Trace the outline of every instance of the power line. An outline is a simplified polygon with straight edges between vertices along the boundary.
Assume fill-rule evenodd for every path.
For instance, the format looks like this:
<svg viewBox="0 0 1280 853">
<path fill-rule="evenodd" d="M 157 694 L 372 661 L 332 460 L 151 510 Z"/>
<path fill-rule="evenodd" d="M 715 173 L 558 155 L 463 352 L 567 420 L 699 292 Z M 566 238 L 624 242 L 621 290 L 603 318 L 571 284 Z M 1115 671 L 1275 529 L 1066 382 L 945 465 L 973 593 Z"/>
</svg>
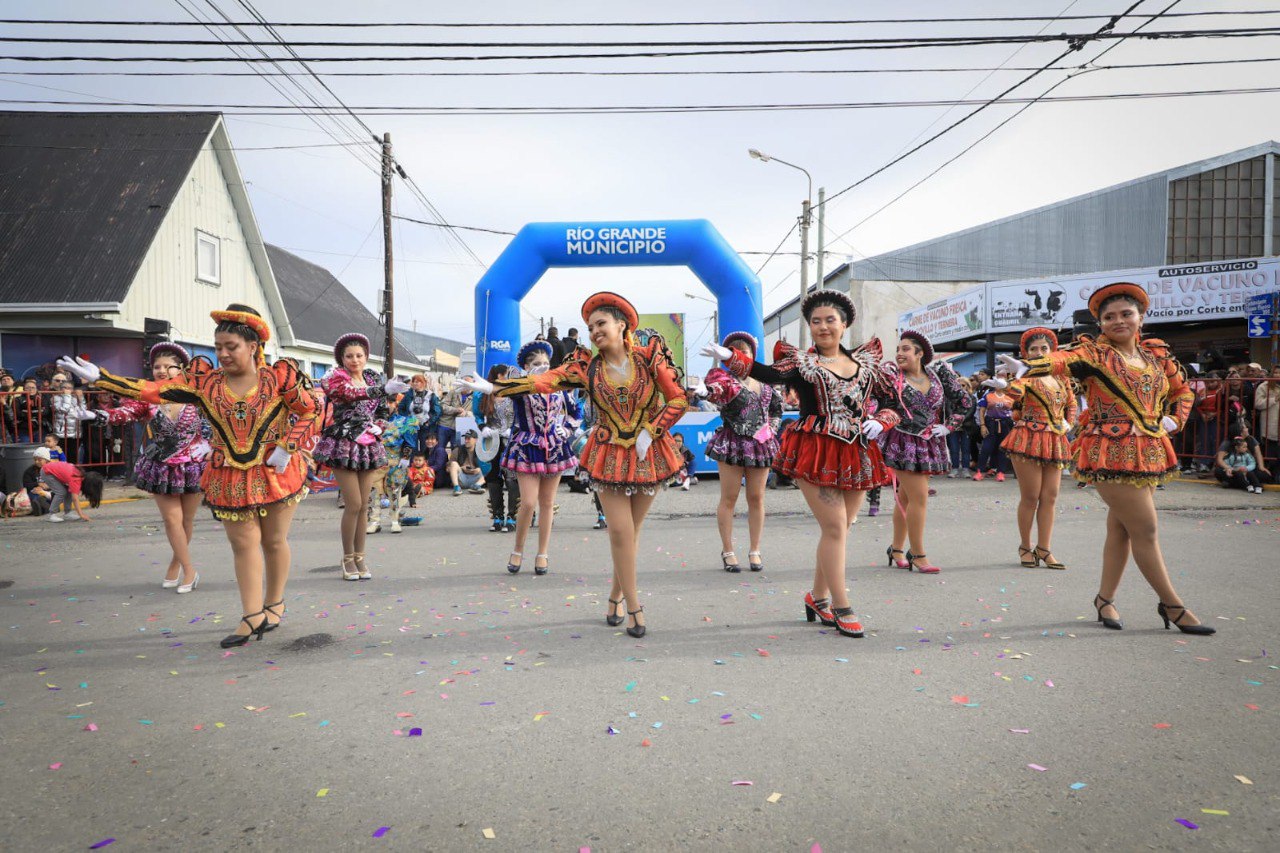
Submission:
<svg viewBox="0 0 1280 853">
<path fill-rule="evenodd" d="M 858 180 L 825 199 L 828 204 L 834 200 L 912 155 L 971 119 L 1008 95 L 1016 89 L 1043 73 L 1071 54 L 1082 49 L 1087 42 L 1072 42 L 1068 48 L 1036 71 L 1023 78 L 959 119 L 908 150 L 896 156 L 889 161 Z M 1093 35 L 1098 36 L 1109 33 L 1123 16 L 1132 12 L 1144 0 L 1136 0 L 1118 17 L 1113 17 Z"/>
<path fill-rule="evenodd" d="M 354 107 L 367 115 L 551 115 L 713 113 L 852 110 L 982 105 L 991 106 L 991 102 L 975 99 L 938 99 L 932 100 L 832 102 L 826 103 L 784 103 L 616 106 L 608 105 L 558 107 L 502 106 L 488 107 L 466 106 L 390 105 Z M 1124 92 L 1046 97 L 1040 96 L 1002 99 L 998 104 L 1010 106 L 1029 103 L 1075 103 L 1122 100 L 1141 100 L 1245 94 L 1265 94 L 1280 91 L 1280 87 L 1261 86 L 1213 89 L 1152 92 Z M 159 103 L 159 102 L 117 102 L 108 106 L 131 106 L 158 109 L 224 110 L 227 115 L 312 115 L 316 111 L 306 107 L 286 108 L 280 105 L 256 104 Z M 22 105 L 67 106 L 104 106 L 101 102 L 87 101 L 16 99 L 0 99 L 0 103 Z"/>
<path fill-rule="evenodd" d="M 790 228 L 774 249 L 755 271 L 755 275 L 758 275 L 767 265 L 796 230 L 799 224 L 798 217 L 792 224 Z"/>
<path fill-rule="evenodd" d="M 712 26 L 719 27 L 804 25 L 855 25 L 937 23 L 1037 22 L 1060 20 L 1098 20 L 1113 17 L 1105 14 L 1081 14 L 1068 16 L 985 16 L 963 17 L 780 20 L 592 22 L 575 21 L 555 22 L 424 22 L 418 21 L 356 22 L 308 21 L 273 22 L 265 25 L 277 28 L 295 27 L 308 28 L 441 28 L 642 28 Z M 0 24 L 28 25 L 145 26 L 191 26 L 185 22 L 165 20 L 0 19 Z M 1169 18 L 1260 15 L 1280 14 L 1280 10 L 1214 10 L 1206 11 L 1175 13 L 1165 16 Z M 252 22 L 239 22 L 242 26 L 256 25 Z M 1124 14 L 1120 18 L 1140 16 Z"/>
<path fill-rule="evenodd" d="M 755 39 L 628 41 L 335 41 L 298 40 L 288 43 L 290 47 L 351 48 L 455 49 L 646 48 L 773 48 L 780 51 L 814 48 L 837 49 L 873 49 L 884 46 L 915 47 L 1012 43 L 1085 42 L 1103 39 L 1127 38 L 1128 34 L 1103 32 L 1075 33 L 847 38 L 793 39 Z M 0 36 L 0 43 L 156 46 L 223 46 L 222 41 L 209 39 L 37 36 Z M 1244 37 L 1276 35 L 1280 27 L 1236 27 L 1212 29 L 1165 30 L 1144 34 L 1145 39 L 1178 39 L 1208 37 Z M 264 47 L 282 46 L 279 40 L 251 40 L 246 37 L 243 46 Z M 240 25 L 227 22 L 239 31 L 243 26 L 263 26 L 259 24 Z M 1113 18 L 1109 27 L 1120 19 Z"/>
<path fill-rule="evenodd" d="M 452 224 L 445 222 L 430 222 L 397 214 L 394 214 L 392 218 L 426 226 L 472 231 L 497 235 L 508 236 L 515 236 L 515 232 L 506 231 L 477 227 L 461 226 Z"/>
<path fill-rule="evenodd" d="M 325 71 L 325 77 L 485 78 L 536 77 L 684 77 L 809 75 L 855 75 L 1007 72 L 1025 72 L 1037 70 L 1040 66 L 943 66 L 935 67 L 824 69 L 742 69 L 720 70 L 628 71 L 545 70 L 535 71 Z M 287 77 L 302 76 L 308 72 L 279 71 L 275 72 L 195 71 L 14 71 L 0 71 L 5 76 L 50 77 L 200 77 L 223 78 L 250 77 Z M 1135 70 L 1159 68 L 1193 67 L 1280 62 L 1280 57 L 1246 58 L 1133 63 L 1094 66 L 1095 60 L 1081 66 L 1062 66 L 1063 70 L 1083 69 L 1098 70 Z"/>
</svg>

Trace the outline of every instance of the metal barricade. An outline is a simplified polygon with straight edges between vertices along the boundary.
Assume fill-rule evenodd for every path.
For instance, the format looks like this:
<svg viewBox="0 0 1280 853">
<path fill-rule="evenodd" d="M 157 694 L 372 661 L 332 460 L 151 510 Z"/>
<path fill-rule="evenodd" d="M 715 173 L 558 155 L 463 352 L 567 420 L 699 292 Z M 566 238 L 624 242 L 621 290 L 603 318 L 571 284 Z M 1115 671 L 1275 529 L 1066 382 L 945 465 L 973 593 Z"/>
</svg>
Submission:
<svg viewBox="0 0 1280 853">
<path fill-rule="evenodd" d="M 46 437 L 53 436 L 68 461 L 86 468 L 98 470 L 106 476 L 131 476 L 136 449 L 140 446 L 140 426 L 136 424 L 110 425 L 94 421 L 79 421 L 68 413 L 60 412 L 55 399 L 61 392 L 48 391 L 0 393 L 0 444 L 44 444 Z M 77 405 L 91 410 L 111 407 L 119 404 L 116 395 L 96 390 L 79 390 L 73 394 Z"/>
</svg>

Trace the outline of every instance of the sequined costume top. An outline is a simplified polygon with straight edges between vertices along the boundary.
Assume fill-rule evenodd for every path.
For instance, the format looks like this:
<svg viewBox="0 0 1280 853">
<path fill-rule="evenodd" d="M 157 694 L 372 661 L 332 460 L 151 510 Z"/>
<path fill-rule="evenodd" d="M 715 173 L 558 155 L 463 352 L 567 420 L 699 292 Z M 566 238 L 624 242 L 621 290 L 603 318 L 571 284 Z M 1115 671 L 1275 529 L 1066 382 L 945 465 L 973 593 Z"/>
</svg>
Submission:
<svg viewBox="0 0 1280 853">
<path fill-rule="evenodd" d="M 1064 378 L 1052 384 L 1039 377 L 1025 377 L 1009 382 L 1005 394 L 1014 399 L 1014 410 L 1015 428 L 1052 432 L 1059 435 L 1066 435 L 1078 417 L 1078 407 L 1068 381 Z"/>
<path fill-rule="evenodd" d="M 882 407 L 895 410 L 901 419 L 896 428 L 901 434 L 924 437 L 932 426 L 941 424 L 952 431 L 958 430 L 972 413 L 975 403 L 971 396 L 964 391 L 954 370 L 948 364 L 926 365 L 921 369 L 930 380 L 929 390 L 922 392 L 905 379 L 896 362 L 887 362 L 881 367 L 887 389 L 880 401 Z"/>
<path fill-rule="evenodd" d="M 106 415 L 108 424 L 116 425 L 133 422 L 147 422 L 144 447 L 142 453 L 144 457 L 170 465 L 182 464 L 191 461 L 190 451 L 197 445 L 211 437 L 211 428 L 201 416 L 198 406 L 191 404 L 182 405 L 176 418 L 171 419 L 166 414 L 163 406 L 155 405 L 136 400 L 126 400 L 118 407 L 97 410 Z"/>
<path fill-rule="evenodd" d="M 202 410 L 212 430 L 211 441 L 214 451 L 210 458 L 211 466 L 246 470 L 262 465 L 266 456 L 278 445 L 290 454 L 297 452 L 316 418 L 317 404 L 309 389 L 310 381 L 285 360 L 257 368 L 258 384 L 241 397 L 231 392 L 222 369 L 214 369 L 207 359 L 196 357 L 180 375 L 159 382 L 115 376 L 103 368 L 96 387 L 156 405 L 168 402 L 194 404 Z M 290 412 L 299 416 L 290 424 Z"/>
<path fill-rule="evenodd" d="M 712 369 L 705 378 L 704 383 L 707 390 L 707 399 L 718 407 L 724 427 L 739 436 L 763 441 L 780 434 L 782 406 L 780 393 L 771 385 L 762 382 L 758 390 L 753 391 L 738 377 L 726 370 L 718 367 Z"/>
<path fill-rule="evenodd" d="M 726 364 L 728 371 L 737 377 L 750 376 L 762 382 L 787 386 L 795 390 L 799 403 L 799 417 L 791 429 L 801 432 L 825 435 L 846 443 L 865 442 L 861 429 L 863 421 L 871 417 L 867 411 L 867 402 L 890 391 L 879 365 L 882 350 L 878 339 L 873 339 L 855 350 L 841 350 L 859 366 L 852 376 L 840 376 L 826 366 L 815 350 L 803 352 L 785 341 L 775 345 L 775 362 L 770 366 L 756 361 L 740 350 L 735 350 Z M 882 407 L 874 417 L 887 429 L 898 427 L 899 415 L 889 408 Z"/>
<path fill-rule="evenodd" d="M 1135 434 L 1158 438 L 1168 435 L 1160 422 L 1163 416 L 1170 416 L 1180 428 L 1185 424 L 1194 401 L 1194 394 L 1186 380 L 1185 372 L 1163 341 L 1156 339 L 1142 339 L 1137 351 L 1142 361 L 1142 366 L 1131 366 L 1104 336 L 1094 339 L 1083 335 L 1076 344 L 1050 353 L 1042 358 L 1028 360 L 1028 377 L 1051 375 L 1062 378 L 1075 377 L 1083 383 L 1088 407 L 1080 426 L 1080 434 L 1113 437 Z"/>
<path fill-rule="evenodd" d="M 386 397 L 382 373 L 369 369 L 364 370 L 362 376 L 365 384 L 361 386 L 353 382 L 351 376 L 344 368 L 338 367 L 329 372 L 321 381 L 321 386 L 331 407 L 331 412 L 321 432 L 321 436 L 325 438 L 354 440 L 375 424 Z"/>
</svg>

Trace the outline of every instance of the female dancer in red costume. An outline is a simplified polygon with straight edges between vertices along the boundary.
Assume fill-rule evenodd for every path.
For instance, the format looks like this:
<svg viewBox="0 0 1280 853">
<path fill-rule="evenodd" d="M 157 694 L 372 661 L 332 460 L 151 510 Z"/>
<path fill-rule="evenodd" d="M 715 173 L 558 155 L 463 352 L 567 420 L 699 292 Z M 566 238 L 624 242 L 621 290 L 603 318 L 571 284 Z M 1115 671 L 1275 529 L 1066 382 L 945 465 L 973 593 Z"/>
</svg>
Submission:
<svg viewBox="0 0 1280 853">
<path fill-rule="evenodd" d="M 262 346 L 271 337 L 268 325 L 254 309 L 236 303 L 210 314 L 217 324 L 214 339 L 219 369 L 198 358 L 187 371 L 155 382 L 116 376 L 83 359 L 64 357 L 58 364 L 98 387 L 153 404 L 187 403 L 199 406 L 212 427 L 213 451 L 201 480 L 206 504 L 221 521 L 232 549 L 243 614 L 235 632 L 220 641 L 223 648 L 243 645 L 252 635 L 259 639 L 280 622 L 291 557 L 287 534 L 297 503 L 305 497 L 306 464 L 298 449 L 312 428 L 317 406 L 306 377 L 284 360 L 268 368 Z M 290 425 L 290 412 L 299 416 Z"/>
<path fill-rule="evenodd" d="M 876 339 L 852 351 L 842 345 L 843 336 L 857 313 L 847 294 L 822 288 L 809 295 L 800 307 L 815 345 L 808 353 L 782 342 L 775 346 L 775 361 L 771 367 L 755 361 L 744 352 L 710 344 L 702 353 L 722 360 L 733 375 L 794 388 L 800 404 L 799 419 L 786 427 L 772 468 L 779 473 L 794 479 L 820 526 L 813 587 L 804 597 L 807 620 L 835 626 L 841 635 L 862 638 L 864 630 L 849 602 L 845 582 L 845 546 L 852 519 L 856 516 L 858 493 L 891 482 L 874 438 L 897 424 L 898 415 L 885 406 L 874 419 L 865 414 L 868 400 L 890 392 L 879 366 L 880 346 Z"/>
<path fill-rule="evenodd" d="M 1042 562 L 1049 569 L 1064 570 L 1068 567 L 1052 556 L 1051 541 L 1062 470 L 1070 465 L 1070 449 L 1066 435 L 1077 419 L 1078 409 L 1069 379 L 1043 376 L 1006 381 L 1000 378 L 988 380 L 983 385 L 1004 390 L 1014 401 L 1014 425 L 1001 445 L 1012 460 L 1017 476 L 1021 497 L 1017 512 L 1020 541 L 1018 551 L 1022 567 L 1034 568 Z M 1058 338 L 1052 330 L 1038 326 L 1023 333 L 1019 348 L 1024 359 L 1041 358 L 1058 349 Z M 1037 544 L 1031 545 L 1031 530 L 1034 521 L 1037 527 Z"/>
<path fill-rule="evenodd" d="M 459 380 L 464 387 L 502 396 L 530 393 L 546 394 L 574 388 L 585 389 L 596 411 L 596 420 L 580 458 L 580 465 L 588 474 L 599 497 L 608 523 L 614 570 L 606 622 L 614 627 L 625 621 L 617 609 L 624 604 L 633 624 L 625 629 L 632 637 L 644 637 L 646 627 L 638 594 L 636 567 L 640 529 L 659 486 L 671 479 L 683 464 L 668 431 L 688 407 L 681 379 L 663 339 L 655 334 L 643 347 L 635 343 L 633 335 L 638 323 L 638 314 L 630 302 L 615 293 L 601 292 L 586 299 L 581 312 L 598 355 L 592 357 L 587 349 L 579 347 L 560 366 L 545 373 L 490 383 L 473 377 Z"/>
<path fill-rule="evenodd" d="M 1088 406 L 1072 448 L 1076 479 L 1093 484 L 1108 507 L 1100 586 L 1094 602 L 1100 622 L 1109 629 L 1123 629 L 1113 602 L 1130 555 L 1158 597 L 1158 613 L 1167 629 L 1171 623 L 1187 634 L 1213 634 L 1215 629 L 1200 623 L 1175 592 L 1158 541 L 1158 520 L 1153 487 L 1175 477 L 1179 465 L 1169 435 L 1184 426 L 1194 399 L 1182 369 L 1162 340 L 1141 338 L 1142 320 L 1150 300 L 1141 285 L 1119 281 L 1098 289 L 1089 299 L 1089 309 L 1099 323 L 1102 335 L 1095 340 L 1084 336 L 1073 347 L 1024 362 L 1003 354 L 998 358 L 1016 376 L 1076 378 L 1084 385 Z"/>
<path fill-rule="evenodd" d="M 201 481 L 211 447 L 207 440 L 209 428 L 196 405 L 179 403 L 148 404 L 139 400 L 129 400 L 117 408 L 94 411 L 99 420 L 112 424 L 147 421 L 146 441 L 135 465 L 135 486 L 153 495 L 173 554 L 161 586 L 166 589 L 176 588 L 178 594 L 190 593 L 198 584 L 199 574 L 194 568 L 189 549 L 196 511 L 202 499 Z M 153 381 L 164 382 L 187 369 L 192 359 L 186 349 L 175 343 L 163 342 L 154 345 L 149 352 Z"/>
</svg>

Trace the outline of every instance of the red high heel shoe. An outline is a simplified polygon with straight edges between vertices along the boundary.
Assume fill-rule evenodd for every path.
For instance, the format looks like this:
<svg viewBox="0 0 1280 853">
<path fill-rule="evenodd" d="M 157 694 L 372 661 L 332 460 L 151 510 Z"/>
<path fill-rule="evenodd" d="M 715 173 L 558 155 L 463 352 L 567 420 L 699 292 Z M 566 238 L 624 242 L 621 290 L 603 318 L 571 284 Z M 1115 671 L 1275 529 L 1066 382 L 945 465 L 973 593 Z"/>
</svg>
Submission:
<svg viewBox="0 0 1280 853">
<path fill-rule="evenodd" d="M 852 607 L 836 608 L 832 611 L 835 619 L 835 626 L 841 635 L 856 638 L 861 638 L 865 635 L 863 627 L 857 619 Z"/>
<path fill-rule="evenodd" d="M 807 621 L 811 623 L 818 619 L 825 626 L 832 626 L 836 624 L 835 619 L 830 610 L 830 598 L 814 599 L 811 590 L 804 595 L 804 604 Z"/>
<path fill-rule="evenodd" d="M 888 557 L 888 566 L 895 567 L 901 569 L 910 569 L 911 565 L 909 561 L 894 558 L 894 554 L 903 554 L 902 550 L 890 546 L 885 550 Z"/>
<path fill-rule="evenodd" d="M 928 574 L 937 573 L 941 571 L 940 567 L 927 563 L 923 565 L 919 565 L 914 561 L 927 559 L 927 555 L 922 553 L 918 555 L 914 554 L 908 549 L 906 553 L 906 558 L 911 569 L 919 572 Z"/>
</svg>

